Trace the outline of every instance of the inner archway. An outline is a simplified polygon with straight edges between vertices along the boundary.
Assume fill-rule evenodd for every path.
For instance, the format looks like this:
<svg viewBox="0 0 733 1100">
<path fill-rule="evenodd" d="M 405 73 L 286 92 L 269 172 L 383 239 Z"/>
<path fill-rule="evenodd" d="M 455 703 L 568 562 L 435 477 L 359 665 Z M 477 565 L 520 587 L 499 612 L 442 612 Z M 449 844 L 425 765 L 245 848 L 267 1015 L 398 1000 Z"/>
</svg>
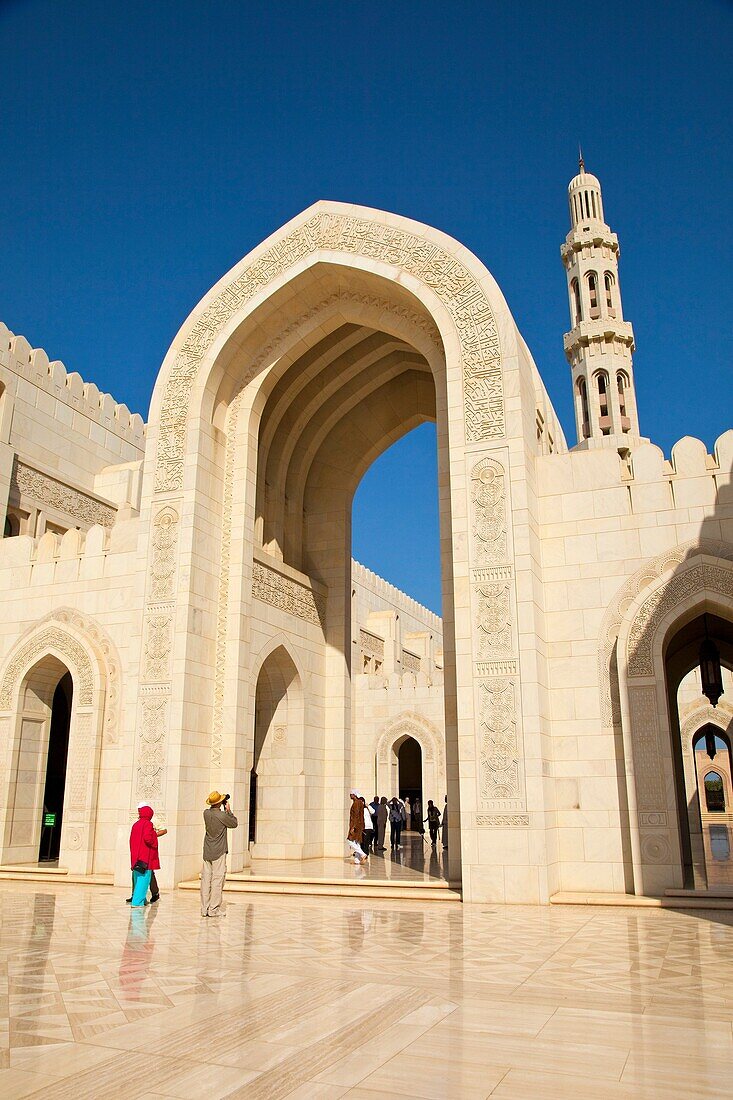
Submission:
<svg viewBox="0 0 733 1100">
<path fill-rule="evenodd" d="M 281 645 L 264 660 L 256 684 L 254 715 L 254 747 L 249 786 L 250 791 L 248 837 L 252 856 L 267 858 L 302 858 L 309 839 L 306 834 L 305 797 L 307 770 L 304 741 L 302 693 L 298 671 L 286 648 Z"/>
<path fill-rule="evenodd" d="M 423 807 L 423 784 L 422 751 L 418 742 L 413 737 L 406 737 L 399 746 L 397 750 L 398 762 L 398 785 L 400 797 L 403 801 L 409 799 L 411 807 L 415 807 L 417 798 L 419 806 Z M 408 827 L 412 824 L 408 820 Z"/>
<path fill-rule="evenodd" d="M 713 890 L 719 886 L 733 884 L 733 863 L 730 859 L 729 826 L 733 827 L 733 808 L 730 803 L 732 764 L 730 742 L 726 727 L 731 722 L 733 699 L 733 623 L 716 613 L 703 611 L 669 632 L 664 651 L 671 736 L 671 762 L 676 794 L 683 886 L 690 889 Z M 713 640 L 720 657 L 723 693 L 714 708 L 703 695 L 699 653 L 706 639 Z"/>
<path fill-rule="evenodd" d="M 65 793 L 73 687 L 73 681 L 70 673 L 66 672 L 59 681 L 52 698 L 49 738 L 43 802 L 43 815 L 42 830 L 38 857 L 40 861 L 56 861 L 59 857 Z"/>
</svg>

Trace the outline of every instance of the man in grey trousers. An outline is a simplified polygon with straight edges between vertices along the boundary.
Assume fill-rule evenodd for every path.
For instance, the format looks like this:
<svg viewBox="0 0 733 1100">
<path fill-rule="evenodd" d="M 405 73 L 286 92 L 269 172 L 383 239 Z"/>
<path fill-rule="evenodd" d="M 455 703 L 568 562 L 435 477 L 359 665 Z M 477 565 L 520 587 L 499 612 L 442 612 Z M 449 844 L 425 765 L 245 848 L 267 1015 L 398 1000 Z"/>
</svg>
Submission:
<svg viewBox="0 0 733 1100">
<path fill-rule="evenodd" d="M 205 829 L 201 883 L 201 917 L 218 917 L 222 915 L 221 903 L 226 870 L 226 856 L 228 852 L 227 830 L 238 827 L 238 820 L 233 814 L 228 803 L 228 796 L 213 790 L 207 798 L 208 807 L 203 814 Z"/>
</svg>

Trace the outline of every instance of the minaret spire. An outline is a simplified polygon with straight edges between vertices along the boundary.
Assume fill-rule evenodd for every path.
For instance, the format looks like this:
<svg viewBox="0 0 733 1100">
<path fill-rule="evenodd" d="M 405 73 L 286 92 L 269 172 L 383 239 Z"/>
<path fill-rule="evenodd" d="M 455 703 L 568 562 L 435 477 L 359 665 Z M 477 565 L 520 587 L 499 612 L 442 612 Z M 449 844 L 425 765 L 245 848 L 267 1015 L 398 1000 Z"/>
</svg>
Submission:
<svg viewBox="0 0 733 1100">
<path fill-rule="evenodd" d="M 640 441 L 632 363 L 634 338 L 631 324 L 623 319 L 618 272 L 619 246 L 617 237 L 605 222 L 600 181 L 586 171 L 582 150 L 579 144 L 579 172 L 568 187 L 571 222 L 571 229 L 561 250 L 568 283 L 572 329 L 563 337 L 566 356 L 571 367 L 579 448 L 614 447 L 625 455 L 633 444 Z"/>
</svg>

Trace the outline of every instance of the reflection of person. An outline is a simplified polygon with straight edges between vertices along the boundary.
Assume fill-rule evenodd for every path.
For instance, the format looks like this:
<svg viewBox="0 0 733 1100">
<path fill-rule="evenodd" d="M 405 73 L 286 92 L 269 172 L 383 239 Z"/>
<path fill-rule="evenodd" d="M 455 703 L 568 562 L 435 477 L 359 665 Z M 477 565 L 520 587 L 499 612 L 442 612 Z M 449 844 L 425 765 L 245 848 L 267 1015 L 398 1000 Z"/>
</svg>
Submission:
<svg viewBox="0 0 733 1100">
<path fill-rule="evenodd" d="M 213 790 L 207 798 L 208 807 L 203 814 L 205 829 L 200 893 L 201 899 L 201 917 L 218 917 L 222 915 L 221 905 L 226 869 L 226 858 L 228 851 L 228 839 L 227 830 L 236 828 L 239 823 L 229 807 L 228 796 Z"/>
<path fill-rule="evenodd" d="M 351 803 L 349 819 L 349 826 L 347 836 L 347 844 L 351 848 L 354 858 L 354 862 L 358 865 L 364 862 L 368 858 L 361 845 L 364 831 L 364 816 L 366 808 L 364 799 L 358 791 L 352 789 L 350 793 Z"/>
<path fill-rule="evenodd" d="M 380 801 L 377 811 L 377 831 L 376 844 L 377 850 L 382 851 L 386 850 L 384 841 L 389 813 L 388 808 L 387 799 L 383 796 Z"/>
<path fill-rule="evenodd" d="M 138 819 L 132 826 L 130 836 L 130 850 L 133 885 L 133 891 L 130 901 L 131 905 L 136 908 L 147 904 L 146 897 L 154 871 L 160 868 L 158 853 L 158 834 L 152 824 L 153 808 L 146 804 L 141 804 L 138 808 Z M 159 895 L 157 891 L 154 900 L 158 900 Z"/>
<path fill-rule="evenodd" d="M 427 821 L 432 845 L 435 846 L 437 840 L 438 830 L 440 825 L 441 815 L 439 810 L 434 804 L 432 800 L 428 800 L 427 814 L 426 821 Z"/>
<path fill-rule="evenodd" d="M 160 892 L 155 873 L 155 869 L 151 867 L 151 871 L 149 887 L 151 895 L 150 900 L 150 905 L 158 902 L 160 898 Z M 167 829 L 154 827 L 154 831 L 158 838 L 167 834 Z M 145 802 L 139 802 L 137 808 L 139 813 L 141 809 L 149 805 Z M 133 870 L 132 883 L 133 894 L 135 886 L 135 874 Z M 133 895 L 125 900 L 128 904 L 132 904 Z M 156 869 L 160 867 L 158 862 Z"/>
</svg>

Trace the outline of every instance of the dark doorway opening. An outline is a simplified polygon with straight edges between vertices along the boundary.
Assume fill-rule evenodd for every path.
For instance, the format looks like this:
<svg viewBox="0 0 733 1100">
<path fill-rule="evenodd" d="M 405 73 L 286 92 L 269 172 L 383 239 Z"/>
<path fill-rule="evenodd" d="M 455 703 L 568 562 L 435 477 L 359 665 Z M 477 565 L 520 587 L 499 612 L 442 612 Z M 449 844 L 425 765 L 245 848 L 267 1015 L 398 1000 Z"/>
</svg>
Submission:
<svg viewBox="0 0 733 1100">
<path fill-rule="evenodd" d="M 418 799 L 421 807 L 421 816 L 425 816 L 422 806 L 423 799 L 422 786 L 422 751 L 418 742 L 413 737 L 407 737 L 398 748 L 399 786 L 399 795 L 404 800 L 409 797 L 411 807 L 415 807 L 415 800 Z M 413 822 L 415 828 L 418 822 Z"/>
<path fill-rule="evenodd" d="M 68 672 L 63 675 L 54 692 L 52 706 L 43 803 L 43 823 L 39 848 L 39 861 L 56 861 L 59 857 L 66 777 L 73 684 L 72 676 Z"/>
</svg>

